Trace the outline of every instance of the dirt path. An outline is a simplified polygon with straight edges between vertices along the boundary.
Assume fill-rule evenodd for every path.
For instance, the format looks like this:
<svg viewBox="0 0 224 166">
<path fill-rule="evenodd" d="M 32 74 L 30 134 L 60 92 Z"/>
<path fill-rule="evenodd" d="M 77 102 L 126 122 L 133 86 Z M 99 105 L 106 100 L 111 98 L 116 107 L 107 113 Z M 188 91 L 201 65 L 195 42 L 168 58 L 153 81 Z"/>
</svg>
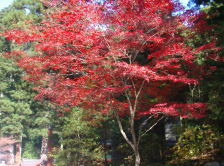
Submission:
<svg viewBox="0 0 224 166">
<path fill-rule="evenodd" d="M 21 166 L 35 166 L 40 163 L 41 160 L 39 159 L 23 159 L 22 164 L 21 162 Z"/>
</svg>

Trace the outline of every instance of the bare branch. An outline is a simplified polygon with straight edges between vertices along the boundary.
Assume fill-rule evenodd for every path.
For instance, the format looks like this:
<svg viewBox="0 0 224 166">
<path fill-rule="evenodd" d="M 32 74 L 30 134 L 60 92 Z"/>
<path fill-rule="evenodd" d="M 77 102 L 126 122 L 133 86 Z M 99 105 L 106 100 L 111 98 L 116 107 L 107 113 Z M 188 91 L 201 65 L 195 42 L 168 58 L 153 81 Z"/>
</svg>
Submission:
<svg viewBox="0 0 224 166">
<path fill-rule="evenodd" d="M 152 115 L 150 116 L 142 122 L 140 126 L 139 127 L 139 131 L 138 134 L 139 132 L 138 137 L 138 144 L 140 142 L 140 138 L 142 129 L 154 115 Z"/>
<path fill-rule="evenodd" d="M 163 116 L 161 117 L 151 126 L 141 135 L 140 136 L 138 140 L 138 144 L 139 144 L 140 140 L 142 137 L 143 136 L 147 133 L 155 126 L 166 116 Z"/>
<path fill-rule="evenodd" d="M 136 98 L 139 97 L 140 94 L 142 89 L 143 89 L 143 88 L 145 81 L 144 79 L 140 87 L 138 92 L 137 93 Z"/>
<path fill-rule="evenodd" d="M 192 100 L 194 96 L 194 91 L 196 87 L 196 84 L 193 84 L 192 88 L 190 83 L 189 85 L 188 83 L 191 94 Z"/>
<path fill-rule="evenodd" d="M 134 145 L 133 144 L 127 136 L 124 130 L 120 119 L 117 113 L 114 111 L 115 116 L 119 127 L 119 129 L 123 137 L 130 146 L 134 149 Z"/>
<path fill-rule="evenodd" d="M 135 114 L 137 107 L 138 102 L 138 98 L 143 88 L 145 81 L 144 79 L 137 93 L 135 90 L 136 97 L 135 95 L 134 109 L 133 111 L 134 113 Z"/>
<path fill-rule="evenodd" d="M 127 97 L 127 99 L 129 106 L 130 113 L 133 114 L 133 109 L 130 99 L 129 94 L 128 96 L 127 91 L 125 91 L 125 94 L 124 92 L 126 99 Z"/>
</svg>

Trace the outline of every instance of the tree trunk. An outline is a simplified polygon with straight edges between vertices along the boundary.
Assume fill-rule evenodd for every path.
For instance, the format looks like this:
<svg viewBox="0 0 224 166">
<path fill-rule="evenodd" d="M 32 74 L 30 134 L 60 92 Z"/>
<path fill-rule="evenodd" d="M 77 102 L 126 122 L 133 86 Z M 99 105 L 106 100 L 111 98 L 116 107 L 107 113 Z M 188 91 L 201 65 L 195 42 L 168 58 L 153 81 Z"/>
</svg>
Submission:
<svg viewBox="0 0 224 166">
<path fill-rule="evenodd" d="M 48 137 L 46 136 L 42 136 L 41 152 L 40 156 L 41 160 L 40 166 L 46 166 L 47 157 L 47 153 L 48 149 L 47 150 L 48 146 Z"/>
<path fill-rule="evenodd" d="M 121 123 L 119 116 L 115 113 L 115 116 L 119 127 L 120 133 L 121 133 L 123 137 L 130 146 L 132 149 L 135 155 L 135 166 L 140 166 L 141 159 L 138 146 L 139 146 L 137 139 L 136 141 L 136 136 L 134 130 L 134 121 L 131 121 L 130 127 L 131 125 L 131 130 L 132 140 L 129 139 L 126 134 Z"/>
<path fill-rule="evenodd" d="M 42 136 L 42 141 L 41 148 L 41 152 L 40 156 L 47 155 L 48 139 L 47 136 Z"/>
<path fill-rule="evenodd" d="M 49 127 L 48 132 L 48 154 L 50 154 L 52 150 L 52 140 L 51 142 L 52 131 L 51 127 Z M 53 166 L 53 159 L 52 158 L 48 156 L 47 165 L 48 166 Z"/>
<path fill-rule="evenodd" d="M 22 157 L 21 158 L 22 150 L 22 135 L 20 138 L 20 143 L 16 144 L 15 150 L 16 152 L 15 157 L 15 161 L 14 162 L 18 164 L 19 163 L 21 163 Z"/>
<path fill-rule="evenodd" d="M 140 156 L 138 149 L 135 153 L 135 166 L 140 166 L 141 159 Z"/>
</svg>

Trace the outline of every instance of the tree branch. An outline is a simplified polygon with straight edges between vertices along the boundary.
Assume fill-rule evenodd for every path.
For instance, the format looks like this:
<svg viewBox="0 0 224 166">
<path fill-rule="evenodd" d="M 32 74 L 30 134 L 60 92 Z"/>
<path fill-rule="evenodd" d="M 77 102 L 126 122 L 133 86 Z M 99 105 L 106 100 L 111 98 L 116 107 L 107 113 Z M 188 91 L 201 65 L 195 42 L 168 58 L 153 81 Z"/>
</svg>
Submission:
<svg viewBox="0 0 224 166">
<path fill-rule="evenodd" d="M 149 120 L 155 115 L 152 115 L 150 116 L 142 122 L 140 126 L 139 125 L 139 130 L 138 134 L 139 132 L 138 137 L 138 141 L 137 141 L 139 145 L 141 134 L 142 128 L 147 124 L 148 120 Z"/>
<path fill-rule="evenodd" d="M 165 116 L 160 117 L 152 126 L 151 126 L 141 135 L 140 136 L 138 140 L 138 145 L 140 141 L 140 140 L 142 137 L 143 136 L 148 132 L 162 120 Z"/>
<path fill-rule="evenodd" d="M 133 144 L 127 136 L 123 128 L 122 124 L 118 115 L 114 110 L 114 112 L 115 116 L 119 127 L 119 129 L 123 137 L 128 144 L 134 149 L 134 145 Z"/>
</svg>

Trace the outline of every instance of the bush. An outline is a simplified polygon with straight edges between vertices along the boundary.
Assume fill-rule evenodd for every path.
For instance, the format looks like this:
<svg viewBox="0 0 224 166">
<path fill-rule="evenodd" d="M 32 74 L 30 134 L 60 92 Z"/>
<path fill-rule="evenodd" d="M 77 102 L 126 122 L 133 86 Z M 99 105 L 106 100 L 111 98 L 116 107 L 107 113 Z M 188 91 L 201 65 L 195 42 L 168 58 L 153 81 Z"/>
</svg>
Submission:
<svg viewBox="0 0 224 166">
<path fill-rule="evenodd" d="M 185 128 L 183 133 L 180 136 L 177 143 L 176 144 L 173 148 L 175 157 L 177 158 L 190 160 L 191 159 L 205 159 L 218 153 L 221 152 L 224 141 L 224 135 L 218 132 L 219 131 L 210 125 L 197 125 L 195 126 L 189 126 Z"/>
<path fill-rule="evenodd" d="M 23 151 L 23 155 L 22 153 L 23 158 L 32 159 L 38 159 L 39 157 L 39 153 L 35 147 L 35 144 L 32 142 L 26 142 L 26 144 L 24 146 Z"/>
</svg>

